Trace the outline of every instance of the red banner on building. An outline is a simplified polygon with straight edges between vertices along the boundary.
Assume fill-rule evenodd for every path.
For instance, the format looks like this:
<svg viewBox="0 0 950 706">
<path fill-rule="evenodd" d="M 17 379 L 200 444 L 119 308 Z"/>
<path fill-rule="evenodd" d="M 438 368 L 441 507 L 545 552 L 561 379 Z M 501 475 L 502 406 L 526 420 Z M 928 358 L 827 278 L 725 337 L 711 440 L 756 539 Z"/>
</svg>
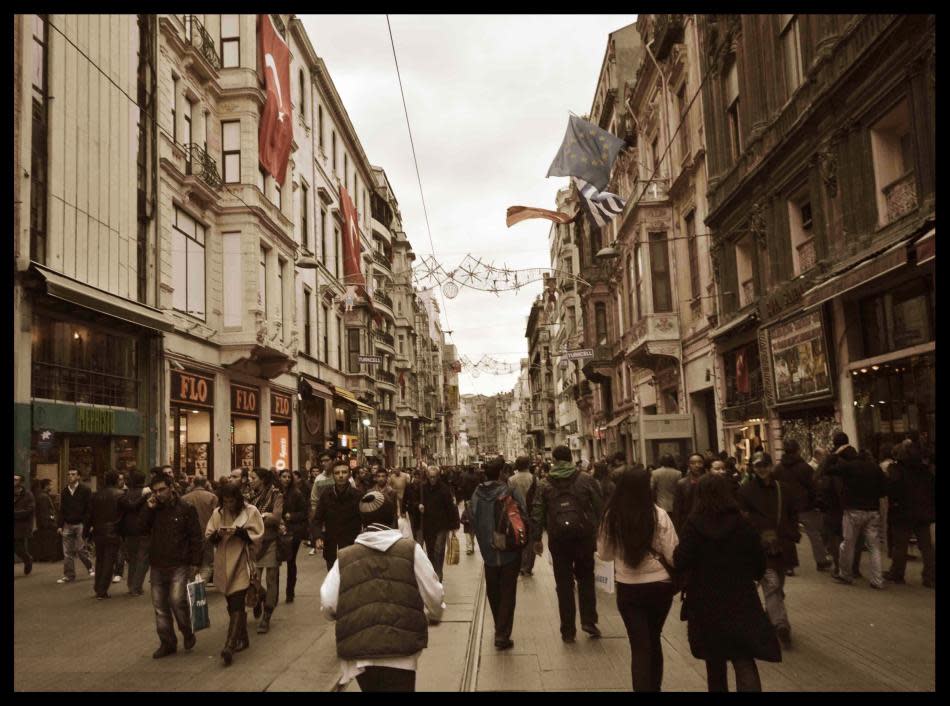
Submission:
<svg viewBox="0 0 950 706">
<path fill-rule="evenodd" d="M 345 187 L 340 185 L 340 200 L 343 217 L 343 262 L 344 278 L 346 285 L 365 287 L 365 280 L 362 274 L 360 265 L 361 245 L 356 208 Z"/>
<path fill-rule="evenodd" d="M 290 85 L 290 48 L 278 33 L 269 15 L 263 14 L 258 16 L 258 33 L 260 44 L 261 68 L 263 72 L 267 95 L 259 125 L 259 160 L 261 165 L 280 185 L 284 183 L 293 137 Z"/>
</svg>

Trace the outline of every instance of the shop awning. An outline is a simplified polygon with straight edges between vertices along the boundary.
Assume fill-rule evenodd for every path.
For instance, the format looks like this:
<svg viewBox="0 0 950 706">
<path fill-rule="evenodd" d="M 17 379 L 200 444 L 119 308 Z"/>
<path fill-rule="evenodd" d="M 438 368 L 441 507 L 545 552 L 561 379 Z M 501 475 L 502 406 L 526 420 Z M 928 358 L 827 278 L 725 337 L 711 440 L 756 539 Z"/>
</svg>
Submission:
<svg viewBox="0 0 950 706">
<path fill-rule="evenodd" d="M 334 386 L 335 395 L 355 405 L 360 412 L 372 414 L 374 412 L 373 408 L 359 401 L 352 392 L 344 388 L 338 386 Z"/>
<path fill-rule="evenodd" d="M 721 337 L 728 333 L 737 329 L 745 324 L 750 322 L 757 316 L 757 312 L 753 309 L 738 317 L 718 328 L 713 330 L 709 334 L 710 338 L 716 339 Z"/>
<path fill-rule="evenodd" d="M 919 239 L 914 244 L 916 255 L 916 261 L 919 266 L 935 259 L 935 227 L 926 234 Z"/>
<path fill-rule="evenodd" d="M 616 417 L 606 424 L 605 428 L 611 428 L 615 427 L 625 421 L 630 415 L 628 414 L 624 414 Z"/>
<path fill-rule="evenodd" d="M 306 390 L 310 394 L 328 399 L 332 399 L 334 394 L 334 390 L 327 386 L 316 381 L 300 376 L 298 383 L 298 391 L 302 393 Z"/>
<path fill-rule="evenodd" d="M 135 325 L 159 331 L 171 332 L 175 326 L 166 319 L 161 310 L 135 302 L 101 290 L 34 264 L 33 268 L 45 281 L 47 295 L 81 306 Z"/>
<path fill-rule="evenodd" d="M 864 259 L 807 291 L 802 295 L 802 309 L 811 309 L 833 298 L 842 295 L 906 264 L 908 256 L 907 241 L 902 241 L 882 252 Z"/>
</svg>

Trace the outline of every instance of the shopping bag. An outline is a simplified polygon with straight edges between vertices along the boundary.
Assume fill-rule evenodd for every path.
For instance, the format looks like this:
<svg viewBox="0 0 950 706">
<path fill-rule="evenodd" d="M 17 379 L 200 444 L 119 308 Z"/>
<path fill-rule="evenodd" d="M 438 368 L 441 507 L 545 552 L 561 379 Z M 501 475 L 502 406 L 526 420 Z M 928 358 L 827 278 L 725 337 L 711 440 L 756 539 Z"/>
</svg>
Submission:
<svg viewBox="0 0 950 706">
<path fill-rule="evenodd" d="M 398 527 L 403 537 L 409 539 L 413 539 L 413 534 L 412 530 L 411 523 L 408 517 L 400 517 L 398 520 Z"/>
<path fill-rule="evenodd" d="M 191 619 L 192 630 L 196 632 L 210 627 L 210 617 L 207 604 L 206 589 L 205 581 L 199 576 L 193 581 L 187 584 L 187 593 Z"/>
<path fill-rule="evenodd" d="M 602 560 L 595 554 L 595 567 L 594 572 L 595 586 L 601 590 L 608 594 L 614 594 L 615 590 L 614 563 Z"/>
<path fill-rule="evenodd" d="M 458 565 L 460 558 L 460 547 L 458 539 L 454 531 L 453 531 L 449 538 L 446 553 L 446 563 L 449 565 Z"/>
</svg>

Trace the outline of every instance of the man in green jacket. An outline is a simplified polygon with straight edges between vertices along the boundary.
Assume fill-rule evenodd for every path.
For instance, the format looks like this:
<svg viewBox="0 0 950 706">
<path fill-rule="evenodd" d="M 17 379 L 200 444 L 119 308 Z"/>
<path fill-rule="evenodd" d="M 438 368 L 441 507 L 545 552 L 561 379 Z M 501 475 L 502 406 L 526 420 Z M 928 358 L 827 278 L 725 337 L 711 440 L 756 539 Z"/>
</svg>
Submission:
<svg viewBox="0 0 950 706">
<path fill-rule="evenodd" d="M 562 445 L 553 450 L 554 465 L 548 477 L 540 482 L 532 513 L 536 555 L 543 552 L 542 534 L 547 529 L 555 579 L 559 606 L 562 640 L 569 643 L 576 639 L 576 611 L 574 595 L 574 583 L 576 579 L 582 629 L 593 638 L 600 638 L 594 583 L 594 555 L 596 547 L 596 533 L 603 503 L 599 485 L 590 475 L 577 470 L 572 460 L 570 449 Z"/>
</svg>

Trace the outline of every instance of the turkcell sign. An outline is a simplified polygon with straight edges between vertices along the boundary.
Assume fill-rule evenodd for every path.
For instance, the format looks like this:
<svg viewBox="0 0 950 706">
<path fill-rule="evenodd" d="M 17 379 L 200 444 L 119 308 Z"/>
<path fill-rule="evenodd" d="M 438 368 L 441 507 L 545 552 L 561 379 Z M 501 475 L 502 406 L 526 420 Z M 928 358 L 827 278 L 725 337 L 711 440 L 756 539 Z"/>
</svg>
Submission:
<svg viewBox="0 0 950 706">
<path fill-rule="evenodd" d="M 577 349 L 573 350 L 563 350 L 560 355 L 561 358 L 567 360 L 575 360 L 580 359 L 591 358 L 595 355 L 593 349 Z"/>
<path fill-rule="evenodd" d="M 358 362 L 362 364 L 382 364 L 382 356 L 366 355 L 358 355 Z"/>
</svg>

